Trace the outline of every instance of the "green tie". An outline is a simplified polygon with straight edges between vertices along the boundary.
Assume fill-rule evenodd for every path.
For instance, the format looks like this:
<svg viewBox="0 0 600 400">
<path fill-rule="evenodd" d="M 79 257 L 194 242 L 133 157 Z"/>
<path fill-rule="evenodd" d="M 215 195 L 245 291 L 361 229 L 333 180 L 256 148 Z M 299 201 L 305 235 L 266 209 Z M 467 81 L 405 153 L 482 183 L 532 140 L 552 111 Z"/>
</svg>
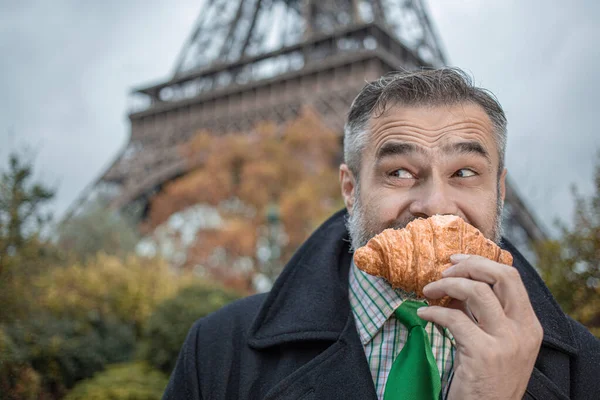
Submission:
<svg viewBox="0 0 600 400">
<path fill-rule="evenodd" d="M 413 301 L 404 301 L 395 312 L 396 318 L 408 328 L 408 337 L 400 353 L 394 361 L 387 380 L 384 395 L 384 400 L 438 400 L 441 389 L 441 382 L 439 372 L 425 329 L 427 322 L 418 317 L 416 313 L 417 309 L 427 305 L 423 302 Z"/>
</svg>

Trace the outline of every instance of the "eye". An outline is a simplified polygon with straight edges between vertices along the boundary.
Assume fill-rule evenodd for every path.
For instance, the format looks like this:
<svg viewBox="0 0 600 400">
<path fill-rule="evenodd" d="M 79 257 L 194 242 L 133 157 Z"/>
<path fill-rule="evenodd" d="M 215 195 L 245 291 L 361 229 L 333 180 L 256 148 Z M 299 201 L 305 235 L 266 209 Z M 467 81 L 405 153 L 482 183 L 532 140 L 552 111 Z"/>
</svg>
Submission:
<svg viewBox="0 0 600 400">
<path fill-rule="evenodd" d="M 473 176 L 478 175 L 473 170 L 466 168 L 465 168 L 458 170 L 455 174 L 455 176 L 462 178 L 470 177 Z"/>
<path fill-rule="evenodd" d="M 414 177 L 411 173 L 404 169 L 397 169 L 391 173 L 391 176 L 402 179 L 413 179 Z"/>
</svg>

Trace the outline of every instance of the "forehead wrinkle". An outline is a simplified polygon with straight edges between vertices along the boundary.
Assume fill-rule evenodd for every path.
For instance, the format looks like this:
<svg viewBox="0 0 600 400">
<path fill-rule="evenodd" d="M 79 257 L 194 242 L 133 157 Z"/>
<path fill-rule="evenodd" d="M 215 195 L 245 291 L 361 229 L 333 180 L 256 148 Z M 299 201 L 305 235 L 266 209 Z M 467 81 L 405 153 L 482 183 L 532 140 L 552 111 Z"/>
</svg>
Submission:
<svg viewBox="0 0 600 400">
<path fill-rule="evenodd" d="M 410 131 L 414 131 L 418 132 L 421 131 L 433 134 L 442 134 L 451 131 L 461 130 L 486 131 L 487 129 L 486 124 L 478 121 L 458 121 L 435 128 L 429 128 L 409 122 L 407 122 L 400 120 L 395 120 L 391 121 L 378 124 L 373 124 L 372 131 L 375 133 L 383 133 L 391 129 L 398 128 L 405 128 Z"/>
<path fill-rule="evenodd" d="M 417 141 L 429 145 L 437 145 L 438 142 L 445 140 L 445 133 L 457 132 L 453 125 L 462 125 L 461 133 L 467 136 L 465 139 L 466 140 L 470 137 L 477 138 L 479 142 L 482 142 L 483 147 L 487 148 L 485 141 L 481 141 L 481 136 L 485 134 L 477 126 L 473 126 L 473 124 L 461 122 L 456 124 L 452 124 L 439 130 L 427 130 L 415 125 L 402 123 L 403 122 L 393 121 L 382 126 L 383 129 L 373 130 L 374 148 L 377 152 L 382 143 L 387 141 L 391 135 L 396 136 L 408 136 Z M 404 128 L 408 128 L 398 132 L 389 134 L 389 131 L 399 127 Z M 432 134 L 424 134 L 423 131 L 428 132 Z"/>
<path fill-rule="evenodd" d="M 407 141 L 421 146 L 425 149 L 430 148 L 434 151 L 446 141 L 450 139 L 449 134 L 455 139 L 463 141 L 476 140 L 493 156 L 495 147 L 494 129 L 486 113 L 478 107 L 467 107 L 461 104 L 459 109 L 443 108 L 442 113 L 450 114 L 449 118 L 438 113 L 439 108 L 426 109 L 424 113 L 419 107 L 406 109 L 398 109 L 400 114 L 389 111 L 384 115 L 370 117 L 370 148 L 375 158 L 380 147 L 384 145 L 388 140 Z M 430 157 L 434 154 L 429 152 Z M 405 110 L 409 114 L 404 114 Z M 434 114 L 429 114 L 430 110 Z"/>
</svg>

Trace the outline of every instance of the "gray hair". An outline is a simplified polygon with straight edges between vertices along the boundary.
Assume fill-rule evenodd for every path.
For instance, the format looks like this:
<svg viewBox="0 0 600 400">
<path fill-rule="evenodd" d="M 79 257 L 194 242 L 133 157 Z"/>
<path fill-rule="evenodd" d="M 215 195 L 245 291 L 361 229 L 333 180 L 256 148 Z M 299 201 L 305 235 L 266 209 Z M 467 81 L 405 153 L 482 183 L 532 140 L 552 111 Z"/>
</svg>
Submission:
<svg viewBox="0 0 600 400">
<path fill-rule="evenodd" d="M 476 104 L 482 107 L 490 119 L 494 127 L 499 159 L 498 179 L 504 167 L 507 127 L 507 122 L 503 109 L 494 95 L 490 91 L 474 86 L 471 78 L 462 69 L 446 67 L 438 69 L 426 69 L 412 72 L 404 71 L 391 73 L 367 84 L 360 92 L 352 103 L 344 129 L 344 161 L 357 180 L 360 172 L 361 154 L 368 142 L 369 122 L 372 117 L 376 118 L 384 114 L 387 110 L 389 105 L 422 106 L 454 105 L 464 103 Z"/>
</svg>

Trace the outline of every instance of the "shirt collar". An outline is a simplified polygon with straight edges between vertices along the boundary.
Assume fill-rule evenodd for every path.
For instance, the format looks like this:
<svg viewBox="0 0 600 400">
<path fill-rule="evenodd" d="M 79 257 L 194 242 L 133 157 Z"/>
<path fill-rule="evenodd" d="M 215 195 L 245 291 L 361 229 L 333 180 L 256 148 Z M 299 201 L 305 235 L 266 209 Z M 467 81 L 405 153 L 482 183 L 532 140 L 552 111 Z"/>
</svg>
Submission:
<svg viewBox="0 0 600 400">
<path fill-rule="evenodd" d="M 363 345 L 365 345 L 371 341 L 383 326 L 386 321 L 402 303 L 402 297 L 391 286 L 384 278 L 370 275 L 359 269 L 355 265 L 352 260 L 349 277 L 350 281 L 350 301 L 353 312 L 357 322 L 357 329 Z"/>
<path fill-rule="evenodd" d="M 352 260 L 349 273 L 350 289 L 349 294 L 350 302 L 356 322 L 358 332 L 363 346 L 370 342 L 382 328 L 385 323 L 392 315 L 397 308 L 402 304 L 403 300 L 402 296 L 399 291 L 394 290 L 391 286 L 384 278 L 371 275 L 359 269 Z M 441 334 L 446 337 L 455 345 L 454 339 L 452 335 L 446 328 L 436 325 L 436 327 Z"/>
</svg>

